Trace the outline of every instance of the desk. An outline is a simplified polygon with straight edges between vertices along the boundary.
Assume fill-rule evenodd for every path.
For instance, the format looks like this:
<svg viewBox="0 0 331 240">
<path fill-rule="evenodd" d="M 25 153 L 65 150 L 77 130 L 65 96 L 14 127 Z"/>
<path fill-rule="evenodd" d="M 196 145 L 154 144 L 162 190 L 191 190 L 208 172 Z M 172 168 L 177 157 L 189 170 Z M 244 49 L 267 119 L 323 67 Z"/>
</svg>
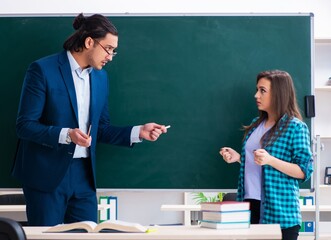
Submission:
<svg viewBox="0 0 331 240">
<path fill-rule="evenodd" d="M 184 225 L 186 226 L 190 226 L 191 224 L 191 211 L 201 211 L 201 206 L 199 205 L 162 205 L 161 207 L 161 211 L 183 211 L 185 212 L 184 217 Z"/>
<path fill-rule="evenodd" d="M 24 222 L 28 221 L 27 220 L 26 213 L 26 206 L 24 205 L 0 205 L 0 217 L 3 217 L 13 219 L 17 221 Z"/>
<path fill-rule="evenodd" d="M 161 207 L 161 211 L 183 211 L 185 212 L 184 219 L 184 225 L 186 226 L 190 226 L 191 224 L 191 212 L 194 211 L 201 211 L 201 206 L 199 205 L 180 204 L 176 205 L 162 205 Z M 310 215 L 306 215 L 310 217 L 306 219 L 304 215 L 303 216 L 303 220 L 306 221 L 313 219 L 315 219 L 315 205 L 311 205 L 313 206 L 300 206 L 302 214 L 303 212 L 312 214 Z M 322 205 L 318 208 L 322 214 L 325 212 L 331 212 L 331 205 Z M 324 221 L 331 221 L 331 218 L 326 215 L 322 215 Z"/>
<path fill-rule="evenodd" d="M 162 211 L 199 211 L 201 210 L 201 206 L 199 205 L 162 205 L 161 208 Z"/>
<path fill-rule="evenodd" d="M 26 206 L 24 205 L 0 205 L 0 213 L 5 212 L 25 212 L 26 210 Z"/>
<path fill-rule="evenodd" d="M 27 220 L 26 215 L 26 205 L 0 205 L 0 217 L 4 217 L 13 219 L 17 221 L 25 221 Z M 98 206 L 98 210 L 105 210 L 111 207 L 109 206 L 111 205 L 103 204 L 99 204 Z"/>
<path fill-rule="evenodd" d="M 277 240 L 281 240 L 281 233 L 280 226 L 276 224 L 261 224 L 257 225 L 251 225 L 251 227 L 247 229 L 236 229 L 218 230 L 205 228 L 201 228 L 198 226 L 158 226 L 156 232 L 146 233 L 42 233 L 49 227 L 23 227 L 28 240 L 78 240 L 76 239 L 85 240 L 90 240 L 101 239 L 106 240 L 110 239 L 115 240 L 124 240 L 122 239 L 131 240 L 129 239 L 136 240 L 185 240 L 189 239 L 192 240 L 206 240 L 210 239 L 217 240 L 241 240 L 245 239 L 258 240 L 266 240 L 270 239 Z"/>
<path fill-rule="evenodd" d="M 162 211 L 199 211 L 201 210 L 201 206 L 199 205 L 162 205 L 161 208 Z M 300 206 L 301 210 L 301 212 L 315 212 L 315 205 L 307 206 L 303 205 L 305 206 Z M 320 207 L 319 208 L 320 212 L 331 212 L 331 205 L 320 205 Z M 1 205 L 0 207 L 1 209 Z"/>
<path fill-rule="evenodd" d="M 26 210 L 26 205 L 0 205 L 0 213 L 3 212 L 25 212 Z M 99 204 L 98 206 L 98 210 L 105 210 L 111 207 L 109 206 L 111 205 L 105 204 Z"/>
</svg>

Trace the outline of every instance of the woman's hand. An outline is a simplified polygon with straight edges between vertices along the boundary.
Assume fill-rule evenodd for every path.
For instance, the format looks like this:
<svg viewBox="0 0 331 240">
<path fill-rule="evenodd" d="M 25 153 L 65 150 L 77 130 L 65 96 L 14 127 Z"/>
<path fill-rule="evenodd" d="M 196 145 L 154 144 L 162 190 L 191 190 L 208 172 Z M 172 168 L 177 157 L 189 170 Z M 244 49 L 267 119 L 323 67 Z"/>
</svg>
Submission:
<svg viewBox="0 0 331 240">
<path fill-rule="evenodd" d="M 258 165 L 266 165 L 266 164 L 270 165 L 271 157 L 271 155 L 264 149 L 258 149 L 254 151 L 254 162 Z"/>
<path fill-rule="evenodd" d="M 231 148 L 227 147 L 223 147 L 222 149 L 221 147 L 219 154 L 220 152 L 220 154 L 227 163 L 231 163 L 238 162 L 240 163 L 240 154 Z"/>
</svg>

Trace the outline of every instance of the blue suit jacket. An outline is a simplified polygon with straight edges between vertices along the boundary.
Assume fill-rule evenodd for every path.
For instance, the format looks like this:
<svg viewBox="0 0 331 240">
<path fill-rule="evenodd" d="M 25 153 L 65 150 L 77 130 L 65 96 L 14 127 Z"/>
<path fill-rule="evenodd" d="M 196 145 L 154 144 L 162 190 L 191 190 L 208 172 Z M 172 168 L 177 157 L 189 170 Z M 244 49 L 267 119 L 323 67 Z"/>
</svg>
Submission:
<svg viewBox="0 0 331 240">
<path fill-rule="evenodd" d="M 74 142 L 68 145 L 58 143 L 59 139 L 59 135 L 62 128 L 78 128 L 77 100 L 69 62 L 66 51 L 40 59 L 30 65 L 27 71 L 23 84 L 16 125 L 16 129 L 19 141 L 12 171 L 12 175 L 17 178 L 25 185 L 42 191 L 52 191 L 58 186 L 64 176 L 73 157 L 75 146 Z M 100 142 L 126 146 L 130 146 L 130 137 L 132 126 L 126 127 L 117 127 L 110 125 L 108 106 L 108 79 L 105 70 L 93 70 L 90 75 L 90 86 L 91 90 L 90 107 L 90 117 L 92 142 L 90 150 L 94 179 L 94 186 L 96 186 L 95 164 L 96 160 L 96 142 Z"/>
</svg>

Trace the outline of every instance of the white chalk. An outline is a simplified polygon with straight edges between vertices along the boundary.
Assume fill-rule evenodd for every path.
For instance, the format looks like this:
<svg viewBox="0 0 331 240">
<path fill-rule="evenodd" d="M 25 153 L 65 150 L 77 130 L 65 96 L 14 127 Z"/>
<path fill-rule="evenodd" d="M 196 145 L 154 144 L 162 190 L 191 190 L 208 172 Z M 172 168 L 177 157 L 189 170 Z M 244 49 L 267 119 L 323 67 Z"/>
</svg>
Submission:
<svg viewBox="0 0 331 240">
<path fill-rule="evenodd" d="M 171 127 L 171 125 L 169 125 L 165 127 L 167 129 Z"/>
</svg>

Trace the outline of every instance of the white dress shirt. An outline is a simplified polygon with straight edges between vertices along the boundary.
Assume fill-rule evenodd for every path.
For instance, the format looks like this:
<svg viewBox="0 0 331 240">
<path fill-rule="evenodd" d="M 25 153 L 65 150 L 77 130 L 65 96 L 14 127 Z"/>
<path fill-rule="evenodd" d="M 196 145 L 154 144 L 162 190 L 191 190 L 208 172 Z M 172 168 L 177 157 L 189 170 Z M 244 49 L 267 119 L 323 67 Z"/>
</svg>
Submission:
<svg viewBox="0 0 331 240">
<path fill-rule="evenodd" d="M 74 83 L 77 101 L 78 113 L 79 129 L 83 132 L 87 133 L 90 125 L 89 120 L 90 98 L 90 74 L 93 69 L 92 67 L 86 68 L 87 69 L 82 69 L 69 51 L 67 51 L 67 55 L 69 60 L 71 71 Z M 89 157 L 89 153 L 88 148 L 76 145 L 75 151 L 73 157 L 74 158 L 84 158 Z M 143 141 L 139 138 L 140 128 L 142 126 L 134 126 L 131 132 L 131 144 L 139 142 Z M 60 133 L 59 139 L 59 143 L 64 144 L 68 144 L 66 141 L 67 131 L 68 133 L 69 128 L 63 128 Z"/>
</svg>

